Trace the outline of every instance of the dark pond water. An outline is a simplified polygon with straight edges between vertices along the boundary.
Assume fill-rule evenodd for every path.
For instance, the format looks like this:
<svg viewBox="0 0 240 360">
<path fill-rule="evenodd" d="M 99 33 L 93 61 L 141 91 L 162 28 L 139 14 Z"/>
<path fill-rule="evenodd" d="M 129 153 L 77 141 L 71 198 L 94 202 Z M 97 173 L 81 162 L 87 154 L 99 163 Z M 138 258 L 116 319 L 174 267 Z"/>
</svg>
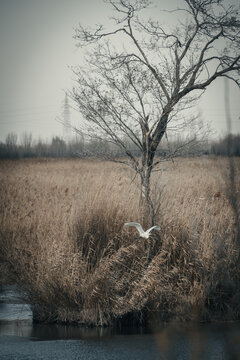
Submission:
<svg viewBox="0 0 240 360">
<path fill-rule="evenodd" d="M 166 324 L 161 326 L 157 332 L 153 333 L 141 328 L 126 328 L 122 329 L 104 328 L 87 328 L 72 326 L 33 324 L 30 306 L 21 303 L 21 297 L 13 287 L 4 287 L 0 294 L 0 359 L 17 359 L 21 360 L 34 359 L 70 360 L 75 359 L 119 360 L 124 359 L 130 360 L 155 359 L 174 359 L 185 360 L 198 359 L 225 360 L 240 359 L 240 323 L 194 325 L 190 324 Z"/>
</svg>

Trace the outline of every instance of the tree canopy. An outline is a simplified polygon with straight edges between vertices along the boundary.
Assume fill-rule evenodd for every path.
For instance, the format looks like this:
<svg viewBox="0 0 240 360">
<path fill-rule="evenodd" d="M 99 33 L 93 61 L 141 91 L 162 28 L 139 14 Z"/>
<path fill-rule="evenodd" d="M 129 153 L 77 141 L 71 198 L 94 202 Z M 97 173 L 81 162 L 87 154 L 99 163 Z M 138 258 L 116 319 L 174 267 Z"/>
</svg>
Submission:
<svg viewBox="0 0 240 360">
<path fill-rule="evenodd" d="M 181 131 L 183 124 L 181 117 L 182 111 L 194 105 L 198 98 L 215 79 L 225 77 L 240 85 L 240 30 L 239 9 L 223 0 L 182 0 L 182 7 L 172 10 L 176 19 L 175 26 L 163 25 L 163 19 L 145 19 L 141 14 L 151 6 L 151 2 L 147 0 L 105 0 L 113 8 L 112 27 L 106 30 L 103 25 L 97 25 L 95 29 L 91 30 L 81 25 L 76 29 L 75 36 L 79 46 L 90 46 L 86 59 L 86 66 L 74 70 L 77 76 L 78 86 L 73 89 L 72 96 L 78 105 L 83 120 L 79 130 L 97 138 L 104 138 L 120 147 L 128 157 L 128 162 L 140 176 L 144 197 L 149 199 L 149 183 L 152 170 L 159 165 L 159 159 L 155 159 L 157 147 L 172 124 Z M 123 140 L 127 137 L 142 153 L 141 159 L 136 158 Z"/>
</svg>

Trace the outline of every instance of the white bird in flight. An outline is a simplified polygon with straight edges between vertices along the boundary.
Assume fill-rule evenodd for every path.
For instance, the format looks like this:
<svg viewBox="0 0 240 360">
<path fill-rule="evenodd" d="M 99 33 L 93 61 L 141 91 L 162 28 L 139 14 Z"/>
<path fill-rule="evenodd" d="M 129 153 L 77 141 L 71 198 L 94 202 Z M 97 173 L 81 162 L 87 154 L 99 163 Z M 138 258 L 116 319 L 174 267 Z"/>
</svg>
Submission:
<svg viewBox="0 0 240 360">
<path fill-rule="evenodd" d="M 123 225 L 128 226 L 132 226 L 136 227 L 136 228 L 138 231 L 140 235 L 140 237 L 147 239 L 149 238 L 150 234 L 153 229 L 159 230 L 162 229 L 158 226 L 154 226 L 145 231 L 144 231 L 142 227 L 139 223 L 131 222 L 130 223 L 126 223 Z"/>
</svg>

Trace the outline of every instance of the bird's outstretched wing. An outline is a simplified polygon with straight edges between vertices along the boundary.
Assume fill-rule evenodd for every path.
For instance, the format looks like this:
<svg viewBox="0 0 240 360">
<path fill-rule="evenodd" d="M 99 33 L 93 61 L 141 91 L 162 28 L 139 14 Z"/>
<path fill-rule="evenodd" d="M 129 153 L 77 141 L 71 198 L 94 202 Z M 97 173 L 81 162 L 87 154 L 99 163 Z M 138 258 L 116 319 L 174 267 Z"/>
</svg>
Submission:
<svg viewBox="0 0 240 360">
<path fill-rule="evenodd" d="M 127 223 L 123 224 L 126 226 L 132 226 L 136 227 L 139 232 L 140 235 L 144 235 L 145 234 L 143 229 L 141 225 L 138 223 L 132 222 Z"/>
<path fill-rule="evenodd" d="M 154 226 L 150 228 L 146 231 L 147 234 L 151 234 L 150 233 L 153 229 L 160 230 L 162 229 L 158 226 Z"/>
</svg>

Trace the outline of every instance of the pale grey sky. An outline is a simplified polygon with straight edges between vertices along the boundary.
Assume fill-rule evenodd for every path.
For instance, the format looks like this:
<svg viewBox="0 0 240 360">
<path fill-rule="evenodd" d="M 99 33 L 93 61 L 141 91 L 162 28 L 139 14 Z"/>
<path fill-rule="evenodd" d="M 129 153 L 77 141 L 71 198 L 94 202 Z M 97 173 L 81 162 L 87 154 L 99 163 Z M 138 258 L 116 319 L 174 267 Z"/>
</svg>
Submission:
<svg viewBox="0 0 240 360">
<path fill-rule="evenodd" d="M 93 25 L 97 23 L 105 23 L 111 13 L 108 6 L 101 0 L 0 0 L 0 141 L 4 141 L 9 132 L 17 132 L 19 140 L 22 133 L 26 131 L 32 133 L 36 140 L 39 136 L 43 139 L 49 138 L 54 135 L 62 135 L 62 127 L 55 119 L 61 115 L 64 98 L 64 91 L 71 89 L 74 84 L 74 75 L 68 67 L 81 63 L 81 50 L 77 49 L 73 38 L 74 30 L 78 23 Z M 203 120 L 207 121 L 220 136 L 226 132 L 226 125 L 224 103 L 223 81 L 218 79 L 215 84 L 211 85 L 201 99 L 197 111 L 201 111 Z M 236 85 L 232 84 L 230 88 L 232 127 L 235 133 L 240 133 L 240 92 Z M 182 0 L 155 0 L 155 2 L 161 4 L 161 8 L 168 8 L 177 4 L 181 4 Z M 71 110 L 71 119 L 76 124 L 79 118 L 79 114 Z M 238 0 L 227 1 L 235 4 Z M 157 9 L 153 7 L 152 11 L 156 14 Z"/>
</svg>

